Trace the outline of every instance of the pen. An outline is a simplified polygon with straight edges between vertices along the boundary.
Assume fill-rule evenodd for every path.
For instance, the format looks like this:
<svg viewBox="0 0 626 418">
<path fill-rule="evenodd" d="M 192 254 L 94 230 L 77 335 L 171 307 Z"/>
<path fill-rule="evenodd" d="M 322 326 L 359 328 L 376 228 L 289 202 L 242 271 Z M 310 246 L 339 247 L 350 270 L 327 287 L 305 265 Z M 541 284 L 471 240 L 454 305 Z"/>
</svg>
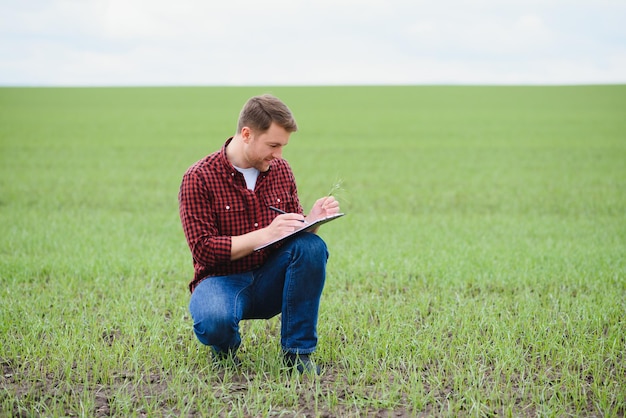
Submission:
<svg viewBox="0 0 626 418">
<path fill-rule="evenodd" d="M 285 214 L 288 213 L 280 209 L 273 206 L 269 206 L 269 210 L 270 209 L 281 214 Z M 298 221 L 305 222 L 305 220 L 304 220 L 300 220 Z"/>
</svg>

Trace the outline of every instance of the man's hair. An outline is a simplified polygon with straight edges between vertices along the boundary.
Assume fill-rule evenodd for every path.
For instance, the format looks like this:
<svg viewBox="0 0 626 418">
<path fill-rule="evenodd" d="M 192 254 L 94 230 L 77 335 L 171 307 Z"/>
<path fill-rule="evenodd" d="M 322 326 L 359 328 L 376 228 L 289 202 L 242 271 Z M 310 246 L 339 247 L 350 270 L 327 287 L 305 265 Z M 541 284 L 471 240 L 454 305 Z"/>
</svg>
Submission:
<svg viewBox="0 0 626 418">
<path fill-rule="evenodd" d="M 290 133 L 297 131 L 297 124 L 290 110 L 280 99 L 268 94 L 252 97 L 246 103 L 240 113 L 238 122 L 237 131 L 239 133 L 243 127 L 247 126 L 256 132 L 262 133 L 268 130 L 273 121 Z"/>
</svg>

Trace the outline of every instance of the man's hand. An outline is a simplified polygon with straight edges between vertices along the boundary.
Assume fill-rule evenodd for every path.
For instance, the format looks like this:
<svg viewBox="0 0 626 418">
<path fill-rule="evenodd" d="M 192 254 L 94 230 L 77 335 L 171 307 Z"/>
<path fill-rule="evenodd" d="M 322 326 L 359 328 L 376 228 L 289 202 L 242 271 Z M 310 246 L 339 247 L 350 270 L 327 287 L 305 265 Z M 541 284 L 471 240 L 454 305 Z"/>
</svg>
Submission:
<svg viewBox="0 0 626 418">
<path fill-rule="evenodd" d="M 306 218 L 308 222 L 312 222 L 318 219 L 339 213 L 340 211 L 340 206 L 338 201 L 332 196 L 327 196 L 317 200 Z"/>
<path fill-rule="evenodd" d="M 282 238 L 297 229 L 301 228 L 306 225 L 302 215 L 295 213 L 279 214 L 267 227 L 238 236 L 233 236 L 231 241 L 231 260 L 236 260 L 252 253 L 255 248 L 271 241 Z"/>
<path fill-rule="evenodd" d="M 267 242 L 284 237 L 295 230 L 302 228 L 305 224 L 305 219 L 303 215 L 295 213 L 285 213 L 277 216 L 266 229 L 267 229 Z"/>
</svg>

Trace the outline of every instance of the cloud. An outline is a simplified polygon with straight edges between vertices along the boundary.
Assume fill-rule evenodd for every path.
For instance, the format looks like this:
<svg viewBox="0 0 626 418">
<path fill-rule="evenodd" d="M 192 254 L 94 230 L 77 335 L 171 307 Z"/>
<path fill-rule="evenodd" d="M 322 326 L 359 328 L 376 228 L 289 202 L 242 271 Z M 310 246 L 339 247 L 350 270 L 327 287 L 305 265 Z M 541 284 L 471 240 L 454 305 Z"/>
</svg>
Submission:
<svg viewBox="0 0 626 418">
<path fill-rule="evenodd" d="M 493 0 L 427 2 L 418 0 L 291 0 L 232 0 L 227 2 L 143 0 L 36 0 L 0 4 L 0 56 L 0 85 L 145 85 L 340 84 L 417 84 L 421 83 L 544 84 L 626 82 L 626 32 L 622 23 L 626 15 L 626 6 L 617 1 L 593 1 L 537 0 L 501 2 Z"/>
</svg>

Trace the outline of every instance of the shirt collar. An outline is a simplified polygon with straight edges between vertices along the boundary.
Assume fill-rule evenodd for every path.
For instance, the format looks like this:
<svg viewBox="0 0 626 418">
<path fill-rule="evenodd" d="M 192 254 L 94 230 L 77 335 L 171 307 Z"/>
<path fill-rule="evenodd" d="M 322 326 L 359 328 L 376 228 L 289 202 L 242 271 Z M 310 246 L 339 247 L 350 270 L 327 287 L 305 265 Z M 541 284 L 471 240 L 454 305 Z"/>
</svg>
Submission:
<svg viewBox="0 0 626 418">
<path fill-rule="evenodd" d="M 226 141 L 222 147 L 219 156 L 220 154 L 220 160 L 225 169 L 229 171 L 235 171 L 234 167 L 230 162 L 227 157 L 226 151 L 226 147 L 229 145 L 233 138 L 234 137 L 229 137 Z"/>
</svg>

